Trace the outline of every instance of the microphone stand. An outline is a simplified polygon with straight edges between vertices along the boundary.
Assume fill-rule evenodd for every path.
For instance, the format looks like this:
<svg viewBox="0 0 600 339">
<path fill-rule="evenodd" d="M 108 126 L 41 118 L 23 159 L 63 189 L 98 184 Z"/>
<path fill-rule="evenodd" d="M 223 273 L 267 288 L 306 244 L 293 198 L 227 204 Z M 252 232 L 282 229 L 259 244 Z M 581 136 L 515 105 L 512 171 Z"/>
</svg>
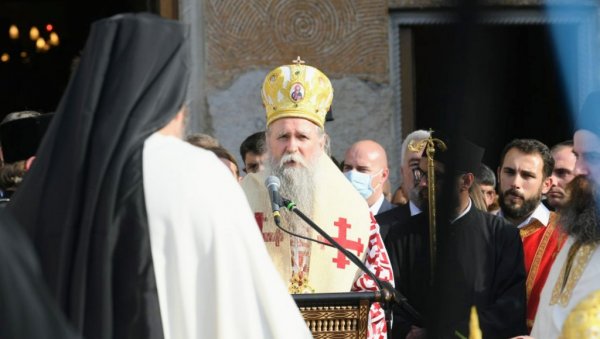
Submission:
<svg viewBox="0 0 600 339">
<path fill-rule="evenodd" d="M 399 292 L 387 281 L 383 281 L 376 277 L 357 256 L 347 250 L 329 235 L 301 211 L 297 208 L 295 203 L 282 197 L 280 207 L 284 207 L 293 212 L 297 215 L 321 235 L 332 245 L 340 251 L 362 271 L 368 275 L 377 285 L 381 293 L 378 301 L 381 303 L 385 313 L 386 323 L 388 330 L 388 338 L 391 338 L 391 317 L 392 305 L 396 304 L 401 308 L 408 313 L 418 322 L 422 320 L 421 316 L 408 302 L 405 296 Z"/>
</svg>

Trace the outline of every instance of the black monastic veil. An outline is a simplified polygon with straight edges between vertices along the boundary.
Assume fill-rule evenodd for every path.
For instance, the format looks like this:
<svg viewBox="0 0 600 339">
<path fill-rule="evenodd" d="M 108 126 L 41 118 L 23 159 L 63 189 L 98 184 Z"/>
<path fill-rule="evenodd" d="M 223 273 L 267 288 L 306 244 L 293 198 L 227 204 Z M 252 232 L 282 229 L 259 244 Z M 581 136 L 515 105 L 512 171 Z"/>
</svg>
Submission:
<svg viewBox="0 0 600 339">
<path fill-rule="evenodd" d="M 185 102 L 190 71 L 190 56 L 187 27 L 179 22 L 163 19 L 150 14 L 123 14 L 94 22 L 79 64 L 67 87 L 32 168 L 7 208 L 30 235 L 38 253 L 43 272 L 52 294 L 75 327 L 87 338 L 163 337 L 149 241 L 148 224 L 143 193 L 142 150 L 145 139 L 165 125 L 175 116 Z"/>
</svg>

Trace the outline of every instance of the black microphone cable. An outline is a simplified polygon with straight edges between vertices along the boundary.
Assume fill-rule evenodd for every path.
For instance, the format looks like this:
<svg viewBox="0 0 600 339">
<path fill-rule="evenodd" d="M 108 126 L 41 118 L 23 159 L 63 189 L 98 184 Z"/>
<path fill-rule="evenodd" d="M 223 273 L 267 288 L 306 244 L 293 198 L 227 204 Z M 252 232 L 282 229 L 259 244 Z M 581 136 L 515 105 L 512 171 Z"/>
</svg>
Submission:
<svg viewBox="0 0 600 339">
<path fill-rule="evenodd" d="M 328 243 L 315 239 L 297 234 L 285 229 L 281 224 L 280 219 L 275 221 L 275 225 L 284 232 L 292 236 L 293 236 L 310 241 L 314 242 L 331 247 L 336 247 L 329 243 Z M 277 211 L 277 214 L 279 214 L 279 211 Z"/>
</svg>

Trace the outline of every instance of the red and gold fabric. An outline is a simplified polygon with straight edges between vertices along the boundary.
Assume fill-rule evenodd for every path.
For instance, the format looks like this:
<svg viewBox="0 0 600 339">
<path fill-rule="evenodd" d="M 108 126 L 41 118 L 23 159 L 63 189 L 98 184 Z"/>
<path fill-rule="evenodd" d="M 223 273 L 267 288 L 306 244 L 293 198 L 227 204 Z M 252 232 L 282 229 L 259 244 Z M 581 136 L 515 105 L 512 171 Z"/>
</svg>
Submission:
<svg viewBox="0 0 600 339">
<path fill-rule="evenodd" d="M 530 332 L 532 328 L 539 302 L 540 295 L 549 273 L 553 262 L 560 251 L 567 237 L 558 225 L 558 215 L 551 211 L 548 225 L 543 225 L 539 220 L 535 219 L 528 225 L 520 229 L 520 234 L 523 242 L 524 250 L 525 267 L 527 274 L 526 286 L 527 304 L 527 325 Z"/>
<path fill-rule="evenodd" d="M 341 173 L 328 156 L 324 155 L 316 163 L 314 197 L 311 219 L 348 250 L 358 256 L 379 279 L 389 281 L 393 284 L 393 276 L 390 262 L 379 232 L 379 228 L 366 203 Z M 246 176 L 242 183 L 243 188 L 256 218 L 268 251 L 282 278 L 292 291 L 296 293 L 298 283 L 305 284 L 311 287 L 302 292 L 325 293 L 355 291 L 377 291 L 376 283 L 362 272 L 337 249 L 316 243 L 309 243 L 308 278 L 299 283 L 292 267 L 292 249 L 290 243 L 290 236 L 277 228 L 273 220 L 269 196 L 264 183 L 266 178 L 264 172 Z M 370 311 L 371 325 L 369 329 L 369 338 L 385 337 L 386 331 L 384 313 L 378 304 L 374 304 Z M 325 241 L 314 232 L 313 238 Z M 303 207 L 297 206 L 302 211 Z"/>
</svg>

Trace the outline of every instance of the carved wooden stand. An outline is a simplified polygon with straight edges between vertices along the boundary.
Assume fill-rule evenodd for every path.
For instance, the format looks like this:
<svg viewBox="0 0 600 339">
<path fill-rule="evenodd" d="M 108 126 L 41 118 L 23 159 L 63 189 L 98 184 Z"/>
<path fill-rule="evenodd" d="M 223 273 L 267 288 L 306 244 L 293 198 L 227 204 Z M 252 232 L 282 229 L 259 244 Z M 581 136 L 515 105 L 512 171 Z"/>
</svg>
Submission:
<svg viewBox="0 0 600 339">
<path fill-rule="evenodd" d="M 361 339 L 366 338 L 370 305 L 379 298 L 379 292 L 352 292 L 350 293 L 296 294 L 292 295 L 298 306 L 305 320 L 315 339 Z"/>
</svg>

